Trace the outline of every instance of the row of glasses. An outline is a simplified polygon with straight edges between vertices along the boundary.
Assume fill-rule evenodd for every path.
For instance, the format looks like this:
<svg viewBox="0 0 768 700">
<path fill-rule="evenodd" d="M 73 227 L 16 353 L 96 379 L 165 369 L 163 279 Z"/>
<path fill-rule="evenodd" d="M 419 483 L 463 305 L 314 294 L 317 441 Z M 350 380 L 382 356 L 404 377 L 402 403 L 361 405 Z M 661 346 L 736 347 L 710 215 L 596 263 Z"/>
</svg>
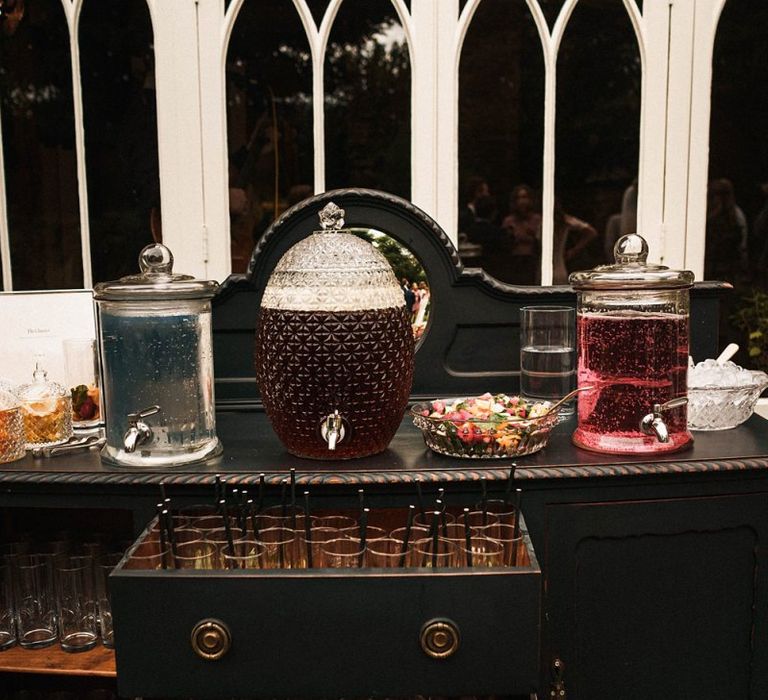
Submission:
<svg viewBox="0 0 768 700">
<path fill-rule="evenodd" d="M 74 547 L 72 543 L 56 542 L 36 546 L 23 542 L 4 546 L 0 560 L 0 650 L 9 648 L 17 643 L 24 648 L 46 647 L 58 641 L 63 651 L 78 652 L 93 648 L 100 638 L 105 647 L 114 647 L 114 638 L 108 576 L 123 555 L 119 553 L 106 553 L 94 547 Z"/>
<path fill-rule="evenodd" d="M 330 568 L 414 566 L 418 567 L 499 566 L 521 565 L 524 549 L 521 536 L 509 522 L 501 522 L 501 518 L 509 514 L 492 513 L 487 510 L 462 513 L 457 520 L 451 513 L 430 514 L 426 517 L 415 516 L 405 546 L 406 527 L 391 530 L 373 525 L 366 527 L 364 547 L 360 527 L 354 519 L 345 515 L 311 516 L 307 520 L 303 512 L 283 513 L 267 512 L 245 519 L 208 513 L 199 507 L 195 513 L 187 512 L 172 516 L 173 532 L 164 537 L 158 522 L 139 545 L 132 551 L 127 566 L 133 568 L 253 569 Z M 437 528 L 436 536 L 431 536 L 433 526 Z"/>
</svg>

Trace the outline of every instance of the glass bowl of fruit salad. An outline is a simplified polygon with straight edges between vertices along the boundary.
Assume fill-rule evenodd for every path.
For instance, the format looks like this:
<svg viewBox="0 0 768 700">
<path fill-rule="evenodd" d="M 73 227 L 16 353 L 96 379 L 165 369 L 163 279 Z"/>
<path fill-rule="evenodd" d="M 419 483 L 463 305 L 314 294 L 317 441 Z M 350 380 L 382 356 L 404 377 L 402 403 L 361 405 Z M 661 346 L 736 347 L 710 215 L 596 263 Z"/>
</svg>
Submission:
<svg viewBox="0 0 768 700">
<path fill-rule="evenodd" d="M 460 458 L 489 459 L 513 458 L 534 453 L 542 449 L 546 444 L 552 429 L 558 422 L 558 410 L 549 401 L 533 402 L 521 397 L 486 393 L 481 396 L 445 399 L 415 404 L 411 409 L 414 425 L 421 430 L 428 447 L 437 453 Z"/>
</svg>

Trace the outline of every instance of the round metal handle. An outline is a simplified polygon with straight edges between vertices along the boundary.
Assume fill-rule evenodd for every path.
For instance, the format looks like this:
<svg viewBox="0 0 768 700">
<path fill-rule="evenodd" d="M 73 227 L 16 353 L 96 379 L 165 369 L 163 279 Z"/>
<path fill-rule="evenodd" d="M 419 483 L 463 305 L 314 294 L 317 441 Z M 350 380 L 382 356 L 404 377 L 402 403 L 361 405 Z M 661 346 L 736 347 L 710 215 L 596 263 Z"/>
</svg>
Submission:
<svg viewBox="0 0 768 700">
<path fill-rule="evenodd" d="M 217 620 L 207 619 L 196 624 L 191 633 L 191 642 L 194 652 L 204 660 L 213 661 L 220 659 L 228 652 L 231 646 L 231 635 L 225 624 Z"/>
<path fill-rule="evenodd" d="M 436 659 L 444 659 L 450 657 L 458 650 L 460 642 L 460 635 L 458 626 L 450 620 L 444 619 L 428 621 L 422 628 L 420 635 L 420 641 L 422 649 L 429 657 Z"/>
</svg>

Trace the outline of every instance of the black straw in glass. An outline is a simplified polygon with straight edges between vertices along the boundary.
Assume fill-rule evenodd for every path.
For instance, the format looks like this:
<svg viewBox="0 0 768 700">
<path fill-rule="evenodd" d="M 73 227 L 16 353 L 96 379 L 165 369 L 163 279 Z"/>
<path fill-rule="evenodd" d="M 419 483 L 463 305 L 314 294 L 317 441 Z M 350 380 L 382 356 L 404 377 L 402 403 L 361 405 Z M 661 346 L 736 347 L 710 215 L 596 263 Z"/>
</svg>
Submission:
<svg viewBox="0 0 768 700">
<path fill-rule="evenodd" d="M 405 565 L 406 557 L 413 521 L 415 509 L 415 505 L 408 505 L 408 514 L 404 537 L 402 542 L 399 566 L 404 567 Z"/>
<path fill-rule="evenodd" d="M 296 512 L 296 468 L 290 468 L 290 486 L 291 508 L 292 513 L 291 515 L 292 527 L 295 531 L 297 525 Z"/>
<path fill-rule="evenodd" d="M 309 498 L 309 491 L 304 491 L 304 502 L 305 514 L 304 523 L 306 547 L 307 563 L 307 568 L 313 568 L 312 548 L 311 537 L 310 507 Z"/>
<path fill-rule="evenodd" d="M 260 514 L 263 507 L 264 494 L 265 486 L 265 474 L 260 472 L 259 477 L 259 486 L 258 495 L 257 510 L 257 514 Z"/>
<path fill-rule="evenodd" d="M 365 506 L 365 494 L 364 489 L 360 488 L 362 489 L 358 489 L 358 495 L 359 509 L 361 515 Z"/>
<path fill-rule="evenodd" d="M 226 477 L 220 477 L 220 484 L 219 499 L 216 504 L 218 508 L 220 515 L 221 513 L 221 504 L 222 500 L 227 500 L 226 485 L 226 481 L 227 481 Z"/>
<path fill-rule="evenodd" d="M 248 504 L 252 504 L 252 500 L 248 498 L 248 493 L 246 489 L 241 489 L 241 500 L 238 509 L 238 521 L 241 530 L 245 533 L 247 526 L 247 516 L 250 509 L 247 508 Z"/>
<path fill-rule="evenodd" d="M 362 567 L 367 545 L 367 534 L 368 516 L 371 509 L 363 507 L 360 520 L 360 552 L 358 562 L 358 567 Z"/>
<path fill-rule="evenodd" d="M 445 497 L 444 499 L 445 492 L 445 488 L 439 488 L 437 492 L 437 495 L 436 500 L 438 500 L 444 503 L 445 503 Z"/>
<path fill-rule="evenodd" d="M 219 501 L 221 498 L 221 474 L 215 474 L 214 489 L 214 506 L 218 506 Z"/>
<path fill-rule="evenodd" d="M 513 566 L 516 565 L 517 560 L 518 540 L 521 531 L 520 514 L 522 491 L 519 487 L 515 491 L 514 507 L 515 517 L 513 533 L 513 549 L 512 558 Z"/>
<path fill-rule="evenodd" d="M 285 520 L 287 513 L 287 497 L 288 479 L 284 478 L 281 481 L 281 517 Z"/>
<path fill-rule="evenodd" d="M 472 561 L 471 544 L 471 530 L 468 517 L 470 510 L 467 506 L 463 509 L 464 515 L 465 537 L 467 567 L 472 567 L 473 565 Z"/>
<path fill-rule="evenodd" d="M 442 500 L 438 499 L 435 503 L 435 508 L 440 512 L 441 524 L 443 533 L 443 537 L 447 537 L 447 522 L 446 509 L 445 505 Z"/>
<path fill-rule="evenodd" d="M 158 504 L 157 517 L 158 515 L 158 524 L 160 547 L 162 554 L 162 567 L 163 569 L 167 568 L 166 561 L 166 554 L 165 552 L 167 544 L 166 539 L 163 511 L 161 504 Z"/>
<path fill-rule="evenodd" d="M 512 488 L 515 477 L 516 467 L 516 463 L 513 463 L 510 468 L 504 500 L 505 505 L 509 503 L 512 491 Z"/>
<path fill-rule="evenodd" d="M 437 567 L 438 541 L 439 532 L 438 519 L 440 515 L 440 511 L 434 511 L 433 515 L 431 531 L 432 531 L 432 567 L 433 569 Z"/>
<path fill-rule="evenodd" d="M 480 477 L 481 487 L 482 492 L 481 499 L 481 507 L 483 515 L 483 526 L 487 526 L 488 522 L 488 503 L 487 484 L 486 477 L 482 476 L 484 477 Z"/>
<path fill-rule="evenodd" d="M 175 558 L 177 555 L 177 546 L 174 528 L 173 527 L 172 518 L 168 510 L 164 509 L 162 514 L 167 528 L 168 538 L 174 560 L 174 568 L 176 563 Z"/>
<path fill-rule="evenodd" d="M 161 501 L 165 502 L 166 498 L 167 498 L 165 486 L 164 482 L 161 481 L 159 485 L 161 497 Z"/>
<path fill-rule="evenodd" d="M 415 479 L 417 495 L 417 503 L 422 520 L 424 519 L 425 515 L 425 511 L 423 502 L 423 498 L 421 484 L 421 479 Z"/>
<path fill-rule="evenodd" d="M 250 506 L 249 511 L 253 533 L 254 540 L 258 540 L 260 535 L 258 524 L 258 516 L 257 512 L 254 508 L 252 500 L 249 501 Z"/>
<path fill-rule="evenodd" d="M 229 517 L 229 513 L 226 499 L 221 499 L 220 504 L 224 521 L 225 534 L 230 551 L 234 554 L 234 546 Z"/>
</svg>

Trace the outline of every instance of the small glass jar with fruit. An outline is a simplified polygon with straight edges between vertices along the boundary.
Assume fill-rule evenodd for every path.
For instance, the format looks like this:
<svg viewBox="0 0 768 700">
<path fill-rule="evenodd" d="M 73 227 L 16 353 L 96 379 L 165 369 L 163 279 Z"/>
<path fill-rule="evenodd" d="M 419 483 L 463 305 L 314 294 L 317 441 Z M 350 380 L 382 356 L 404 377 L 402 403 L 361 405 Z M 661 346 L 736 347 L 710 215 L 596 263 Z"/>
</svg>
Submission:
<svg viewBox="0 0 768 700">
<path fill-rule="evenodd" d="M 42 447 L 60 444 L 69 440 L 73 436 L 72 417 L 72 400 L 70 392 L 60 384 L 48 380 L 42 358 L 37 357 L 32 382 L 19 387 L 18 393 L 24 425 L 26 448 Z"/>
</svg>

